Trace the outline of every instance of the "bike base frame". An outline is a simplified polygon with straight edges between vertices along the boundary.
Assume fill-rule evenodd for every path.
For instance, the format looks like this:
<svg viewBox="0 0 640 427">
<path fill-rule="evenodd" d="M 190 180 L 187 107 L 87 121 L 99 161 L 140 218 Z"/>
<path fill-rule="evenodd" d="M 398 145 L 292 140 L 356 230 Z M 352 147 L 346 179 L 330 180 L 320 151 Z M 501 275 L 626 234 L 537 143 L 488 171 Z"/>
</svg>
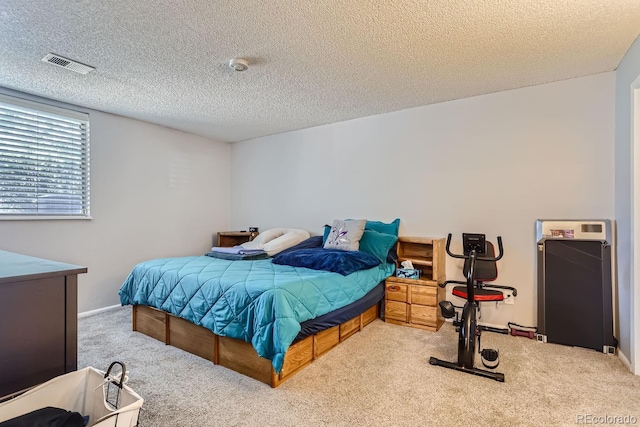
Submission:
<svg viewBox="0 0 640 427">
<path fill-rule="evenodd" d="M 499 382 L 505 382 L 505 377 L 503 373 L 493 372 L 473 367 L 463 367 L 453 362 L 443 360 L 431 357 L 429 361 L 430 364 L 448 368 L 467 373 L 479 376 L 486 378 L 493 379 Z"/>
</svg>

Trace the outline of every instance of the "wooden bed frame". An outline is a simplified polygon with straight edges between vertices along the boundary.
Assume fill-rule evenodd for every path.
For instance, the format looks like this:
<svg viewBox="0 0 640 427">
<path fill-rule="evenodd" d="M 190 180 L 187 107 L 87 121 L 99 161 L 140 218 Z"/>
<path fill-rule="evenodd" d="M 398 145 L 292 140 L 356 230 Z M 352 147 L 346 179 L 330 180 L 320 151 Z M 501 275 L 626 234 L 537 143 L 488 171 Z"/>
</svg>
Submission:
<svg viewBox="0 0 640 427">
<path fill-rule="evenodd" d="M 270 360 L 260 357 L 251 344 L 237 339 L 217 335 L 205 328 L 160 310 L 151 307 L 138 305 L 133 305 L 133 329 L 165 343 L 176 347 L 230 369 L 268 384 L 272 387 L 276 387 L 322 355 L 363 328 L 377 318 L 379 313 L 379 302 L 361 314 L 341 324 L 307 337 L 291 345 L 285 355 L 283 367 L 280 373 L 276 375 Z"/>
</svg>

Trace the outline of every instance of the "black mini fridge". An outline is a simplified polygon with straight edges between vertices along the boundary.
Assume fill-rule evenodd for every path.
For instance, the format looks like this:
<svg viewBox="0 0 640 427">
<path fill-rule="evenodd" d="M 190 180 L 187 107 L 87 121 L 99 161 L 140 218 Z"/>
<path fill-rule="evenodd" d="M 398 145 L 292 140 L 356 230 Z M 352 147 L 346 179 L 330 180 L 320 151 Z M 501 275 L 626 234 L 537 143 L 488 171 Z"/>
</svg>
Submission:
<svg viewBox="0 0 640 427">
<path fill-rule="evenodd" d="M 612 274 L 612 255 L 613 237 L 610 220 L 577 221 L 567 220 L 537 220 L 537 235 L 538 320 L 537 339 L 540 341 L 587 348 L 614 355 L 617 343 L 614 333 L 614 294 Z"/>
</svg>

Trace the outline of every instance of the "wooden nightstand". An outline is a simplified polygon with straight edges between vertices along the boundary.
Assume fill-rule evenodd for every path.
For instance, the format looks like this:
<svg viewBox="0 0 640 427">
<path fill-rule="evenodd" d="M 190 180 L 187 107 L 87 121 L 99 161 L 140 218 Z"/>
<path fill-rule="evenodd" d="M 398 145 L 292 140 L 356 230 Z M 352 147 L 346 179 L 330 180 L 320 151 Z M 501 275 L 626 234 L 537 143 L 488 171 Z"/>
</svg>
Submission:
<svg viewBox="0 0 640 427">
<path fill-rule="evenodd" d="M 385 322 L 434 331 L 439 329 L 444 322 L 438 303 L 444 299 L 446 291 L 437 284 L 446 281 L 444 252 L 445 238 L 399 237 L 398 242 L 398 265 L 404 260 L 411 260 L 415 268 L 421 271 L 420 279 L 410 279 L 394 277 L 389 277 L 385 282 Z"/>
<path fill-rule="evenodd" d="M 225 232 L 217 232 L 217 244 L 214 246 L 221 247 L 232 247 L 252 240 L 260 233 L 256 232 L 253 233 L 246 231 L 229 231 Z"/>
</svg>

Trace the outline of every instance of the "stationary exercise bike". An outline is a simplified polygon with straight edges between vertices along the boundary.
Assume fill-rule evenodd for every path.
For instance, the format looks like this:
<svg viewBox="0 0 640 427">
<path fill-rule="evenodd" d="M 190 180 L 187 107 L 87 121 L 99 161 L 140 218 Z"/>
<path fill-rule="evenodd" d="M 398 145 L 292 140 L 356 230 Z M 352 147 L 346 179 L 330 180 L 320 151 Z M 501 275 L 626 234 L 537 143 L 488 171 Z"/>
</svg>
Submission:
<svg viewBox="0 0 640 427">
<path fill-rule="evenodd" d="M 499 329 L 480 326 L 477 320 L 479 309 L 479 303 L 483 301 L 504 301 L 504 293 L 499 289 L 510 290 L 513 296 L 517 296 L 517 290 L 509 286 L 487 284 L 483 282 L 495 280 L 497 276 L 496 262 L 502 258 L 503 254 L 502 238 L 497 236 L 499 253 L 496 257 L 492 243 L 487 241 L 484 234 L 463 233 L 463 255 L 455 254 L 450 252 L 451 233 L 447 238 L 446 251 L 451 257 L 465 260 L 463 271 L 466 276 L 466 281 L 449 280 L 440 286 L 444 286 L 451 283 L 466 285 L 453 287 L 452 294 L 467 300 L 462 310 L 462 316 L 459 321 L 455 306 L 449 301 L 442 301 L 439 305 L 444 318 L 455 318 L 454 323 L 459 332 L 458 345 L 458 359 L 457 363 L 442 360 L 434 357 L 430 357 L 430 364 L 445 367 L 504 382 L 504 374 L 474 367 L 476 351 L 476 341 L 483 365 L 488 368 L 495 369 L 499 363 L 499 355 L 497 350 L 489 349 L 480 350 L 481 330 L 507 333 Z"/>
</svg>

